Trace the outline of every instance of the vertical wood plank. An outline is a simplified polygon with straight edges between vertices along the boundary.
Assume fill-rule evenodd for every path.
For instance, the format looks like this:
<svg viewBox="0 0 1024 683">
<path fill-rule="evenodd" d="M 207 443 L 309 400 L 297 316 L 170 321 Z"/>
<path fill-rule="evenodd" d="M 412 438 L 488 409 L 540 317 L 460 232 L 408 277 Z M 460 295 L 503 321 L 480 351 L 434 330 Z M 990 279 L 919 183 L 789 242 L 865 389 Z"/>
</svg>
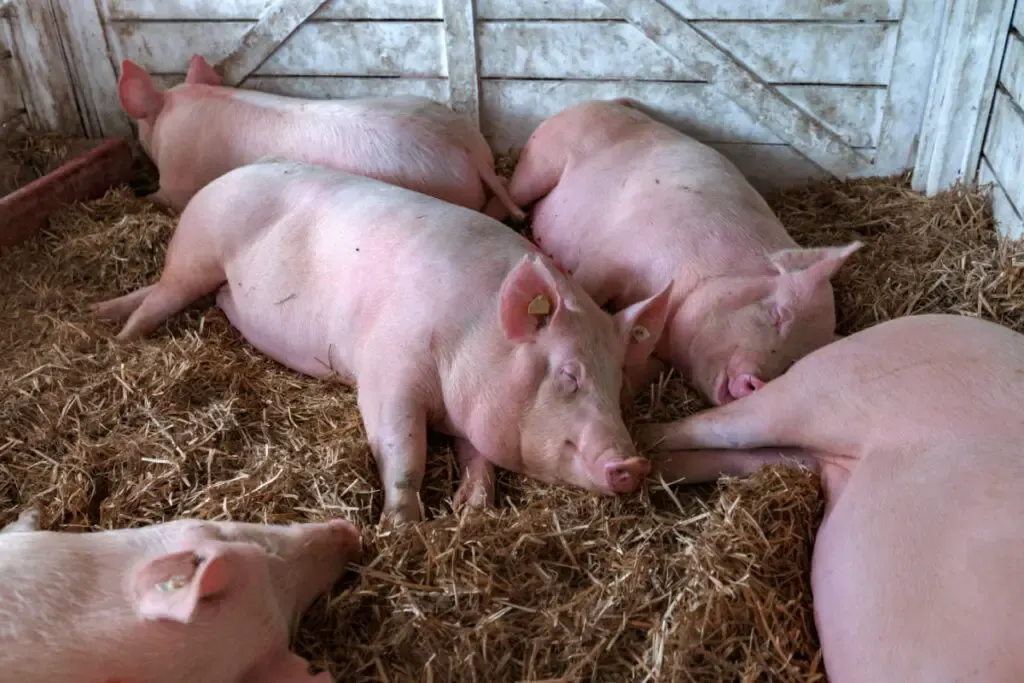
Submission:
<svg viewBox="0 0 1024 683">
<path fill-rule="evenodd" d="M 998 233 L 1003 237 L 1013 240 L 1024 239 L 1024 222 L 1018 210 L 1009 198 L 1005 189 L 986 158 L 983 155 L 979 172 L 979 185 L 992 185 L 991 192 L 992 207 Z"/>
<path fill-rule="evenodd" d="M 446 59 L 449 89 L 449 104 L 455 111 L 468 117 L 475 125 L 479 125 L 480 98 L 478 46 L 477 41 L 474 0 L 441 0 L 444 23 Z"/>
<path fill-rule="evenodd" d="M 107 48 L 106 38 L 96 0 L 50 0 L 51 7 L 63 39 L 63 46 L 82 122 L 87 136 L 96 138 L 100 137 L 133 134 L 128 118 L 120 108 L 117 91 L 117 74 Z"/>
<path fill-rule="evenodd" d="M 85 132 L 76 106 L 72 81 L 60 45 L 60 34 L 49 2 L 34 0 L 15 4 L 11 24 L 13 51 L 17 56 L 16 62 L 21 76 L 22 92 L 30 126 L 37 129 L 80 136 Z"/>
<path fill-rule="evenodd" d="M 250 75 L 300 26 L 327 2 L 327 0 L 274 0 L 265 9 L 258 20 L 243 36 L 237 47 L 214 67 L 220 73 L 226 85 L 238 86 Z M 187 60 L 191 55 L 181 57 Z"/>
<path fill-rule="evenodd" d="M 918 146 L 932 71 L 936 59 L 937 39 L 942 23 L 942 4 L 931 0 L 905 0 L 898 32 L 897 43 L 882 116 L 881 128 L 874 165 L 877 175 L 889 175 L 899 173 L 913 166 Z"/>
<path fill-rule="evenodd" d="M 960 179 L 971 181 L 976 177 L 985 131 L 993 103 L 999 66 L 1007 41 L 1015 0 L 947 0 L 942 32 L 939 38 L 929 97 L 921 127 L 921 138 L 912 178 L 913 189 L 932 195 L 950 186 Z"/>
<path fill-rule="evenodd" d="M 794 105 L 777 90 L 711 40 L 684 17 L 679 16 L 656 0 L 600 0 L 610 9 L 615 11 L 668 53 L 719 87 L 724 94 L 761 122 L 780 138 L 809 160 L 839 179 L 844 179 L 871 165 L 869 160 L 844 142 L 840 137 Z"/>
<path fill-rule="evenodd" d="M 15 57 L 11 49 L 12 45 L 9 23 L 0 12 L 0 125 L 25 112 Z"/>
</svg>

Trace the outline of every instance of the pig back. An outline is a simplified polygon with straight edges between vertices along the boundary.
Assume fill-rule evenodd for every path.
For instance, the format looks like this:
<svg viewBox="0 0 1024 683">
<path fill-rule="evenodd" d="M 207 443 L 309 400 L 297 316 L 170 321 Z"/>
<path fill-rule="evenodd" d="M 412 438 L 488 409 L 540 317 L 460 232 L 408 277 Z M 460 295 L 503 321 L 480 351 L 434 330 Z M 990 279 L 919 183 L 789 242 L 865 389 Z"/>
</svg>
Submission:
<svg viewBox="0 0 1024 683">
<path fill-rule="evenodd" d="M 334 170 L 289 162 L 269 162 L 232 171 L 230 193 L 263 202 L 260 235 L 247 241 L 225 264 L 228 290 L 219 301 L 233 324 L 253 343 L 274 358 L 308 358 L 298 370 L 322 377 L 328 365 L 353 377 L 363 348 L 378 351 L 380 342 L 395 351 L 419 352 L 488 316 L 497 316 L 497 296 L 505 276 L 529 249 L 529 243 L 507 227 L 483 214 L 379 181 Z M 209 200 L 223 200 L 209 192 Z"/>
</svg>

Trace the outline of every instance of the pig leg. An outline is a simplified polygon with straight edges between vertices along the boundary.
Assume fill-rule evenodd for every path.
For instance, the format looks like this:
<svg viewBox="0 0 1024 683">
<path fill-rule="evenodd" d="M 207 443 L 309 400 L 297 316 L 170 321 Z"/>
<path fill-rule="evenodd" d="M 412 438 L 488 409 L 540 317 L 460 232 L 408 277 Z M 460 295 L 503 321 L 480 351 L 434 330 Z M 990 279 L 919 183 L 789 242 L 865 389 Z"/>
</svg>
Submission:
<svg viewBox="0 0 1024 683">
<path fill-rule="evenodd" d="M 476 508 L 488 507 L 494 503 L 495 475 L 494 467 L 467 439 L 459 439 L 456 444 L 461 475 L 459 485 L 453 500 L 453 509 L 458 509 L 465 505 Z"/>
<path fill-rule="evenodd" d="M 334 683 L 333 677 L 326 671 L 312 676 L 308 671 L 308 661 L 289 651 L 272 657 L 265 658 L 244 677 L 240 683 Z"/>
<path fill-rule="evenodd" d="M 386 382 L 373 382 L 373 386 L 392 387 L 382 399 L 382 392 L 358 391 L 358 402 L 370 446 L 375 459 L 384 490 L 384 508 L 382 517 L 401 523 L 416 522 L 422 519 L 419 493 L 425 473 L 427 448 L 427 416 L 422 403 L 408 395 L 404 399 L 398 383 Z"/>
<path fill-rule="evenodd" d="M 161 187 L 154 192 L 144 196 L 142 198 L 150 201 L 159 206 L 166 208 L 171 208 L 172 204 L 171 200 L 168 196 L 166 190 Z"/>
<path fill-rule="evenodd" d="M 39 513 L 37 509 L 33 508 L 29 508 L 22 512 L 17 519 L 0 529 L 0 533 L 31 532 L 39 530 Z"/>
<path fill-rule="evenodd" d="M 664 362 L 654 356 L 650 356 L 641 365 L 628 366 L 624 373 L 624 389 L 627 396 L 631 399 L 636 396 L 639 392 L 659 380 L 660 376 L 665 372 L 668 367 Z"/>
<path fill-rule="evenodd" d="M 651 456 L 652 469 L 649 476 L 664 479 L 666 483 L 679 483 L 694 484 L 712 482 L 723 476 L 744 477 L 752 475 L 765 466 L 783 464 L 803 466 L 815 472 L 821 472 L 821 463 L 812 452 L 797 448 L 767 448 L 734 451 L 719 450 L 665 451 Z"/>
<path fill-rule="evenodd" d="M 826 397 L 811 395 L 799 390 L 805 384 L 787 373 L 770 382 L 753 394 L 718 407 L 708 409 L 681 420 L 667 423 L 644 425 L 637 430 L 639 441 L 650 450 L 743 449 L 803 445 L 806 440 L 808 424 L 803 416 L 821 413 Z"/>
<path fill-rule="evenodd" d="M 140 305 L 156 285 L 149 285 L 121 297 L 94 304 L 90 308 L 91 312 L 98 317 L 118 321 L 128 318 Z"/>
</svg>

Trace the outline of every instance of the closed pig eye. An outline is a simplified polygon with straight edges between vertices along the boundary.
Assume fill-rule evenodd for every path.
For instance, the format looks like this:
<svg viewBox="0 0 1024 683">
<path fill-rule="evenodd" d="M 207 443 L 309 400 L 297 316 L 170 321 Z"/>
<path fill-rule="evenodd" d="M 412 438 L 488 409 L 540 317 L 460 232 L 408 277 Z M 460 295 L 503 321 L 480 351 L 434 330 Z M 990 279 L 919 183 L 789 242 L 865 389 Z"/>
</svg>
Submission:
<svg viewBox="0 0 1024 683">
<path fill-rule="evenodd" d="M 559 393 L 566 395 L 572 395 L 578 392 L 579 388 L 579 380 L 576 374 L 571 369 L 562 367 L 559 372 L 556 378 L 556 383 Z"/>
</svg>

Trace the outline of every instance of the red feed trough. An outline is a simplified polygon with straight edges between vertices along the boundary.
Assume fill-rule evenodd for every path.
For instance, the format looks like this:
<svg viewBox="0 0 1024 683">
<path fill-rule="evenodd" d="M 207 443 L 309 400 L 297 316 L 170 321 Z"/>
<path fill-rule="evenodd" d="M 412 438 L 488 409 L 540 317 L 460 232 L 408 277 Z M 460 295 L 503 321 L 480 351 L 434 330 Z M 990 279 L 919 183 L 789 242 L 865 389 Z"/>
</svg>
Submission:
<svg viewBox="0 0 1024 683">
<path fill-rule="evenodd" d="M 50 215 L 65 206 L 78 201 L 87 201 L 101 196 L 110 188 L 128 181 L 133 167 L 133 155 L 131 146 L 127 138 L 111 138 L 96 148 L 73 159 L 59 168 L 0 199 L 0 249 L 19 244 L 45 225 Z"/>
</svg>

